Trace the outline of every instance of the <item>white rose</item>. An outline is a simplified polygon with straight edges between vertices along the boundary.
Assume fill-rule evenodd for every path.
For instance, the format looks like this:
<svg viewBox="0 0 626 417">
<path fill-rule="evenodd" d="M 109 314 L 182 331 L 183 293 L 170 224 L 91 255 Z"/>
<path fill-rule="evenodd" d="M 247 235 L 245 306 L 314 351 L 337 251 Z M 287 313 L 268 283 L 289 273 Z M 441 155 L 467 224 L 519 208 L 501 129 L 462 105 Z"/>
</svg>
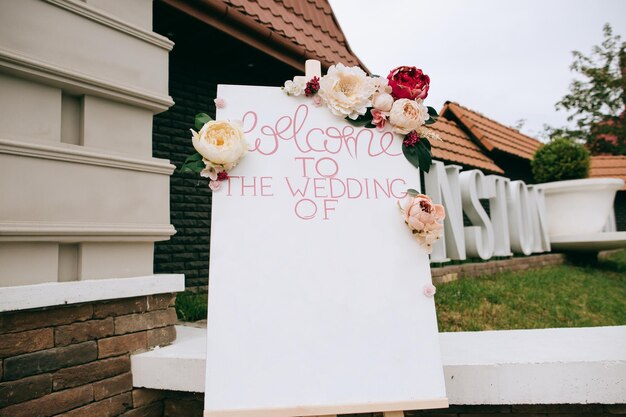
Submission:
<svg viewBox="0 0 626 417">
<path fill-rule="evenodd" d="M 298 96 L 304 93 L 306 86 L 306 80 L 302 77 L 295 77 L 294 80 L 287 80 L 284 85 L 283 90 L 286 94 L 294 96 Z"/>
<path fill-rule="evenodd" d="M 429 117 L 427 108 L 423 105 L 421 100 L 399 99 L 394 102 L 390 112 L 389 121 L 394 132 L 402 134 L 407 134 L 424 124 Z"/>
<path fill-rule="evenodd" d="M 380 110 L 384 112 L 389 112 L 391 109 L 394 102 L 393 98 L 390 94 L 386 93 L 378 93 L 373 96 L 372 104 L 375 109 Z"/>
<path fill-rule="evenodd" d="M 376 85 L 373 79 L 367 75 L 364 71 L 357 67 L 346 67 L 342 64 L 338 64 L 330 67 L 326 75 L 321 78 L 318 94 L 332 113 L 343 118 L 348 117 L 355 120 L 359 115 L 364 115 L 369 107 L 371 107 L 371 98 L 376 90 Z"/>
<path fill-rule="evenodd" d="M 248 151 L 247 145 L 242 128 L 240 123 L 236 122 L 222 121 L 208 121 L 198 133 L 192 130 L 193 136 L 192 143 L 197 152 L 202 155 L 209 170 L 205 173 L 209 176 L 209 172 L 214 170 L 217 164 L 227 171 L 233 168 Z"/>
</svg>

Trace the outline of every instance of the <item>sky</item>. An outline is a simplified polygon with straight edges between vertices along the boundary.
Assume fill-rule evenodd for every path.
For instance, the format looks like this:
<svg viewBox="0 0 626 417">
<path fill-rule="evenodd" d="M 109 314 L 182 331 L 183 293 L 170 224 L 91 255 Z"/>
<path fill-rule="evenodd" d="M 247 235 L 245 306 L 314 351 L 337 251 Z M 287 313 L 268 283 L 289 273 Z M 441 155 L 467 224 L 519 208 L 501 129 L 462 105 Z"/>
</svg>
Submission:
<svg viewBox="0 0 626 417">
<path fill-rule="evenodd" d="M 573 60 L 572 51 L 577 50 L 586 55 L 603 40 L 602 27 L 610 22 L 614 33 L 626 40 L 626 0 L 333 0 L 329 1 L 351 48 L 371 73 L 386 76 L 392 68 L 402 65 L 417 66 L 432 78 L 426 104 L 440 110 L 446 100 L 455 101 L 503 124 L 513 126 L 521 119 L 526 120 L 520 131 L 539 139 L 545 123 L 558 128 L 567 124 L 567 113 L 555 110 L 555 105 L 568 91 L 568 87 L 575 74 L 568 69 Z"/>
</svg>

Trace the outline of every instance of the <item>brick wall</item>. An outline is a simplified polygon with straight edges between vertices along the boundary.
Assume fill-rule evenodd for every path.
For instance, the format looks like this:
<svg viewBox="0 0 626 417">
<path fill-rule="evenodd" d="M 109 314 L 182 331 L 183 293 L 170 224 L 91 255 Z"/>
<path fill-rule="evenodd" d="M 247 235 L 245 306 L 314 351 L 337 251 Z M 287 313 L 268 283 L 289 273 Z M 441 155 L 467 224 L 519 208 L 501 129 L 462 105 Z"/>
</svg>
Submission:
<svg viewBox="0 0 626 417">
<path fill-rule="evenodd" d="M 214 101 L 218 83 L 229 84 L 278 86 L 298 74 L 296 70 L 216 30 L 159 2 L 154 2 L 154 31 L 170 38 L 176 43 L 169 59 L 170 73 L 169 91 L 175 103 L 168 111 L 155 116 L 153 126 L 153 156 L 169 160 L 179 168 L 187 156 L 195 152 L 191 142 L 190 128 L 193 128 L 195 114 L 203 112 L 215 117 Z M 207 286 L 208 278 L 211 197 L 207 181 L 194 174 L 181 174 L 176 171 L 170 178 L 170 202 L 171 222 L 178 232 L 168 241 L 155 244 L 154 273 L 185 273 L 187 287 Z"/>
<path fill-rule="evenodd" d="M 405 411 L 405 417 L 420 417 L 424 416 L 441 417 L 493 417 L 504 414 L 513 417 L 572 417 L 615 416 L 626 415 L 626 405 L 578 404 L 556 404 L 554 405 L 454 405 L 447 409 L 414 411 Z M 164 417 L 201 417 L 203 409 L 203 395 L 198 393 L 167 392 L 163 390 L 164 402 Z M 351 414 L 341 415 L 345 417 L 383 417 L 383 413 L 365 413 L 361 414 Z"/>
<path fill-rule="evenodd" d="M 472 262 L 453 265 L 440 266 L 432 265 L 431 268 L 432 279 L 434 284 L 438 284 L 457 280 L 458 279 L 476 277 L 486 275 L 492 275 L 500 272 L 509 271 L 517 271 L 540 268 L 548 266 L 561 265 L 567 261 L 566 255 L 559 253 L 550 253 L 541 255 L 523 256 L 500 260 L 491 260 L 483 262 Z"/>
<path fill-rule="evenodd" d="M 130 370 L 130 353 L 168 344 L 175 339 L 176 314 L 173 307 L 175 294 L 164 294 L 3 313 L 0 313 L 0 417 L 31 417 L 38 416 L 89 417 L 94 416 L 161 417 L 163 404 L 149 407 L 144 390 L 133 390 Z"/>
</svg>

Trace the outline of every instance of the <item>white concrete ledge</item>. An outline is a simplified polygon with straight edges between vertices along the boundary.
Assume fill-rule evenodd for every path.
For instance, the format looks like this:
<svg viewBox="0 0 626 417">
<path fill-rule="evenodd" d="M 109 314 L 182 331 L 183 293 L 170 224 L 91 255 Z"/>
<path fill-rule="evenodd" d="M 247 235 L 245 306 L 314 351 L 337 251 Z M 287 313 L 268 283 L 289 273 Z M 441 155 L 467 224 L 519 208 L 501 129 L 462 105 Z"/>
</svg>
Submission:
<svg viewBox="0 0 626 417">
<path fill-rule="evenodd" d="M 164 293 L 185 291 L 184 274 L 161 274 L 138 277 L 90 280 L 71 282 L 55 282 L 31 285 L 4 287 L 0 288 L 0 312 L 28 309 L 86 302 L 133 297 Z"/>
<path fill-rule="evenodd" d="M 71 243 L 78 242 L 151 242 L 167 240 L 177 232 L 170 223 L 162 224 L 118 224 L 87 222 L 76 223 L 60 222 L 8 222 L 0 221 L 0 242 L 67 242 Z"/>
<path fill-rule="evenodd" d="M 440 340 L 449 404 L 574 404 L 597 403 L 607 404 L 626 403 L 626 326 L 611 327 L 442 333 Z M 204 392 L 206 339 L 206 329 L 177 326 L 177 340 L 171 346 L 131 356 L 131 361 L 134 386 L 158 389 L 197 392 Z"/>
<path fill-rule="evenodd" d="M 157 113 L 165 111 L 175 103 L 169 95 L 154 93 L 136 86 L 131 86 L 114 81 L 100 78 L 83 73 L 76 70 L 63 68 L 23 54 L 19 52 L 0 47 L 0 68 L 5 72 L 27 79 L 32 79 L 45 84 L 58 87 L 74 93 L 89 94 L 147 109 Z"/>
<path fill-rule="evenodd" d="M 43 144 L 4 139 L 0 138 L 0 154 L 4 154 L 66 162 L 115 168 L 170 176 L 177 167 L 166 160 L 154 158 L 134 158 L 126 156 L 104 153 L 101 149 L 97 149 L 62 143 L 57 143 L 51 146 Z"/>
</svg>

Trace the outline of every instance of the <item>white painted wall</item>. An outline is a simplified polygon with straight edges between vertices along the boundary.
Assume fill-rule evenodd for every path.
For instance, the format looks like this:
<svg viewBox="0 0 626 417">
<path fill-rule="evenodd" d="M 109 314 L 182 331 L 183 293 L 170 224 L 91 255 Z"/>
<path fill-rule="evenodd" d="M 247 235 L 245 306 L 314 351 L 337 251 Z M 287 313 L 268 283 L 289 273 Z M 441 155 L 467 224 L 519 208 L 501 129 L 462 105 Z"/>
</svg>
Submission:
<svg viewBox="0 0 626 417">
<path fill-rule="evenodd" d="M 154 113 L 165 110 L 173 103 L 168 94 L 168 55 L 174 43 L 151 31 L 152 0 L 19 0 L 0 0 L 0 181 L 0 287 L 19 286 L 49 282 L 150 276 L 153 272 L 153 246 L 155 241 L 168 239 L 175 231 L 169 223 L 169 177 L 175 168 L 168 161 L 152 158 L 152 120 Z"/>
</svg>

